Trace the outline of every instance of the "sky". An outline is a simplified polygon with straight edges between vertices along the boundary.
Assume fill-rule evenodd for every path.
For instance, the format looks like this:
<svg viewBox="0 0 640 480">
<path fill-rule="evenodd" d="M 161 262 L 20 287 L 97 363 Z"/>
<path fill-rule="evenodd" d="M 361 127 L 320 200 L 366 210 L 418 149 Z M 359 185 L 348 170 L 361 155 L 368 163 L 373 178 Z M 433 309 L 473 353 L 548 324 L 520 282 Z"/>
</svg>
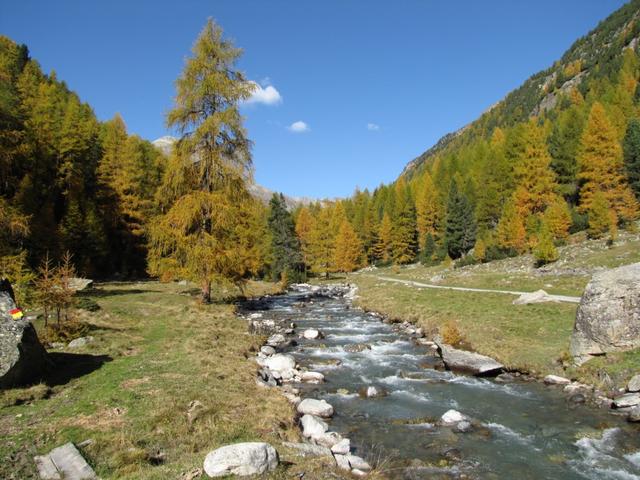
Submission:
<svg viewBox="0 0 640 480">
<path fill-rule="evenodd" d="M 27 45 L 46 73 L 52 71 L 93 108 L 101 121 L 121 113 L 130 132 L 151 140 L 170 133 L 163 122 L 175 94 L 174 84 L 196 38 L 210 16 L 223 28 L 226 36 L 245 51 L 237 66 L 259 86 L 251 102 L 241 107 L 253 149 L 256 181 L 266 187 L 293 196 L 328 198 L 349 196 L 356 188 L 371 188 L 395 180 L 406 164 L 434 144 L 440 137 L 467 124 L 533 74 L 552 65 L 573 42 L 626 2 L 619 0 L 537 0 L 533 2 L 506 0 L 315 0 L 188 0 L 178 1 L 116 0 L 104 1 L 69 0 L 5 1 L 0 9 L 0 33 Z"/>
</svg>

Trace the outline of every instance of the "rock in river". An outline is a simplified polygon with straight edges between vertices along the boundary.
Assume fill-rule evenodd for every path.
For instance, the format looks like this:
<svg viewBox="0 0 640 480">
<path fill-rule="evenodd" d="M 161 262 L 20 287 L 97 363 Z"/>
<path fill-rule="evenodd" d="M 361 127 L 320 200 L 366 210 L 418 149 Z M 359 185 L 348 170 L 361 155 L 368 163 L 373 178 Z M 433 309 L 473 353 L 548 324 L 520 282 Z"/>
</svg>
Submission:
<svg viewBox="0 0 640 480">
<path fill-rule="evenodd" d="M 292 371 L 295 367 L 296 362 L 294 357 L 290 355 L 284 354 L 276 354 L 265 359 L 264 358 L 263 364 L 268 368 L 273 371 L 282 373 Z"/>
<path fill-rule="evenodd" d="M 464 421 L 468 421 L 468 417 L 461 413 L 455 410 L 451 409 L 446 412 L 441 416 L 440 423 L 444 425 L 454 425 Z"/>
<path fill-rule="evenodd" d="M 349 344 L 343 347 L 344 351 L 351 353 L 359 353 L 366 350 L 371 350 L 371 346 L 367 344 L 359 343 L 355 343 L 353 344 Z"/>
<path fill-rule="evenodd" d="M 314 415 L 323 418 L 328 418 L 332 417 L 334 413 L 334 409 L 329 403 L 324 400 L 308 399 L 303 400 L 297 407 L 297 411 L 301 414 L 306 415 L 304 414 Z"/>
<path fill-rule="evenodd" d="M 445 344 L 439 344 L 442 358 L 447 368 L 451 370 L 465 372 L 478 376 L 489 376 L 498 374 L 503 370 L 504 366 L 492 358 L 473 352 L 459 350 Z"/>
<path fill-rule="evenodd" d="M 614 407 L 617 408 L 636 407 L 634 406 L 640 405 L 640 393 L 629 393 L 614 399 L 613 404 Z"/>
<path fill-rule="evenodd" d="M 550 385 L 567 385 L 571 383 L 571 380 L 568 379 L 564 377 L 553 375 L 547 375 L 544 379 L 544 383 Z"/>
<path fill-rule="evenodd" d="M 323 338 L 323 336 L 319 330 L 315 329 L 308 329 L 303 332 L 303 338 L 311 340 Z"/>
<path fill-rule="evenodd" d="M 571 341 L 571 352 L 577 363 L 583 363 L 593 356 L 615 351 L 625 351 L 640 347 L 640 262 L 595 274 L 585 289 L 577 311 L 574 329 Z"/>
<path fill-rule="evenodd" d="M 640 374 L 637 374 L 632 377 L 629 381 L 627 385 L 627 391 L 630 392 L 640 392 Z"/>
<path fill-rule="evenodd" d="M 225 446 L 212 451 L 206 456 L 204 463 L 204 470 L 209 477 L 220 477 L 230 475 L 246 476 L 253 475 L 260 475 L 268 471 L 274 470 L 278 465 L 279 461 L 277 452 L 272 446 L 266 443 L 256 442 L 241 443 Z"/>
</svg>

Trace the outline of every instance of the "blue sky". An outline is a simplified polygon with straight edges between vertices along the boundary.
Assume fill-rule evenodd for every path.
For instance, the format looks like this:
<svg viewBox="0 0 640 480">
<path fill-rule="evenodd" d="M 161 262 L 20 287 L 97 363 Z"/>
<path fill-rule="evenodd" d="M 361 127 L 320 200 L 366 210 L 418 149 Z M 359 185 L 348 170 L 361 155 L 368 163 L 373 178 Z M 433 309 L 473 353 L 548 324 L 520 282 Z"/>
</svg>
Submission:
<svg viewBox="0 0 640 480">
<path fill-rule="evenodd" d="M 577 39 L 625 2 L 621 0 L 453 1 L 418 0 L 384 1 L 378 0 L 266 1 L 260 0 L 172 1 L 116 0 L 97 2 L 83 0 L 47 1 L 5 1 L 0 13 L 0 33 L 26 44 L 47 73 L 54 68 L 61 79 L 93 106 L 99 118 L 105 120 L 120 111 L 130 131 L 151 140 L 168 133 L 164 126 L 164 113 L 171 107 L 174 85 L 192 45 L 208 17 L 213 17 L 245 52 L 238 66 L 264 89 L 262 101 L 243 107 L 248 133 L 255 144 L 253 150 L 257 181 L 269 188 L 297 196 L 330 197 L 350 195 L 356 186 L 370 188 L 395 179 L 406 163 L 435 143 L 441 136 L 468 123 L 534 73 L 549 66 Z"/>
</svg>

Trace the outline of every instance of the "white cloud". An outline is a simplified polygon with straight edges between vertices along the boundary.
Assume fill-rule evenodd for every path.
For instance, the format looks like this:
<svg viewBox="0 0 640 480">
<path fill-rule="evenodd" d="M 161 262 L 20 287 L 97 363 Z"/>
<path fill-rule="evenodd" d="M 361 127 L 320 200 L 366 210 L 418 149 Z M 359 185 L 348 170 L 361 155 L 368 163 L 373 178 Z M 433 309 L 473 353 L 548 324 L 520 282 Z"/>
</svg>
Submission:
<svg viewBox="0 0 640 480">
<path fill-rule="evenodd" d="M 380 126 L 378 124 L 372 123 L 367 123 L 367 129 L 370 131 L 376 131 L 380 130 Z"/>
<path fill-rule="evenodd" d="M 309 128 L 308 124 L 303 121 L 297 121 L 293 123 L 288 127 L 287 127 L 289 131 L 296 133 L 302 133 L 310 131 L 310 126 Z"/>
<path fill-rule="evenodd" d="M 254 90 L 250 98 L 245 101 L 246 104 L 253 104 L 276 105 L 282 103 L 282 97 L 275 87 L 266 84 L 263 86 L 253 81 L 249 82 L 254 86 Z"/>
</svg>

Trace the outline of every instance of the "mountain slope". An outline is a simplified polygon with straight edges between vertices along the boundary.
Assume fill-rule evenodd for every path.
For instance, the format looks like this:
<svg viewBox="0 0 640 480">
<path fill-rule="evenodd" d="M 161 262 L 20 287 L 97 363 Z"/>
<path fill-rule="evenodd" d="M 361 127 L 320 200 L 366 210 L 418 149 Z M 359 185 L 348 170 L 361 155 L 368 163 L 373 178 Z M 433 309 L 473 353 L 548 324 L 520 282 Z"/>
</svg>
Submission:
<svg viewBox="0 0 640 480">
<path fill-rule="evenodd" d="M 596 28 L 575 42 L 559 61 L 547 69 L 533 75 L 521 86 L 508 94 L 504 99 L 484 112 L 476 121 L 442 137 L 436 144 L 408 163 L 401 174 L 410 177 L 424 164 L 429 162 L 439 153 L 449 151 L 467 143 L 472 136 L 483 135 L 486 139 L 495 127 L 505 128 L 526 120 L 530 117 L 552 112 L 557 106 L 562 97 L 575 88 L 585 97 L 590 89 L 588 83 L 604 78 L 613 76 L 617 72 L 623 50 L 629 48 L 636 51 L 640 37 L 640 0 L 633 0 L 601 22 Z"/>
</svg>

